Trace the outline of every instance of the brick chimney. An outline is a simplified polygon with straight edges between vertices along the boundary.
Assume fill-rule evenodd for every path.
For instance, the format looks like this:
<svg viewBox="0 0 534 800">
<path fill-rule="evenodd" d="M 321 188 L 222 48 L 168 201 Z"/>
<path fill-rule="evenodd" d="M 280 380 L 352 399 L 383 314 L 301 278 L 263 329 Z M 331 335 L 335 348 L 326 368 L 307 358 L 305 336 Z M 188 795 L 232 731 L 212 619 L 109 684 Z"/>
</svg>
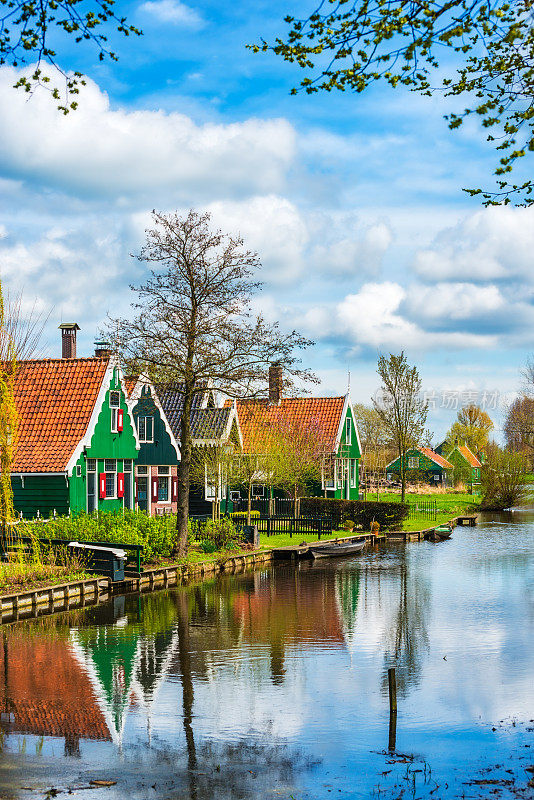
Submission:
<svg viewBox="0 0 534 800">
<path fill-rule="evenodd" d="M 95 357 L 100 358 L 108 358 L 112 355 L 111 343 L 107 340 L 102 339 L 95 341 Z"/>
<path fill-rule="evenodd" d="M 72 359 L 76 358 L 76 341 L 77 331 L 80 330 L 79 326 L 75 323 L 62 323 L 58 328 L 62 331 L 61 335 L 62 341 L 62 359 Z"/>
<path fill-rule="evenodd" d="M 282 368 L 279 362 L 273 362 L 269 368 L 269 402 L 274 405 L 279 405 L 281 399 L 282 387 Z"/>
</svg>

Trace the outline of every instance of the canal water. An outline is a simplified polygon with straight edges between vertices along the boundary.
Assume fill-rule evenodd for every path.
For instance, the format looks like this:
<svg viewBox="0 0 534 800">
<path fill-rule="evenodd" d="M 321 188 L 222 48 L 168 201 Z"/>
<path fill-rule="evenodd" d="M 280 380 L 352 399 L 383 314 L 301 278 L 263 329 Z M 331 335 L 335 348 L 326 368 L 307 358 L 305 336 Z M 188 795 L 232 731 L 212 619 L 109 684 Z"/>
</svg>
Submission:
<svg viewBox="0 0 534 800">
<path fill-rule="evenodd" d="M 534 513 L 517 512 L 487 520 L 475 528 L 457 528 L 449 542 L 384 545 L 358 558 L 268 569 L 143 596 L 116 597 L 107 605 L 3 627 L 0 666 L 0 798 L 70 797 L 143 800 L 269 798 L 455 798 L 534 797 L 527 768 L 534 763 Z M 387 668 L 396 668 L 399 707 L 395 732 L 389 727 Z M 115 784 L 106 788 L 90 783 L 96 780 Z"/>
</svg>

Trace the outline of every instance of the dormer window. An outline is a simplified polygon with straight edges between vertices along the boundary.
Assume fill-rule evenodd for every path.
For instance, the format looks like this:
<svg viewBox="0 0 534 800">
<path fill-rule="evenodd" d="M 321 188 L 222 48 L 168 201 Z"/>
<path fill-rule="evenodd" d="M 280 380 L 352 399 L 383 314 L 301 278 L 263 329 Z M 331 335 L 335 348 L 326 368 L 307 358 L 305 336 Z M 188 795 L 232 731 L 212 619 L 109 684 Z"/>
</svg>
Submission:
<svg viewBox="0 0 534 800">
<path fill-rule="evenodd" d="M 111 416 L 111 432 L 115 433 L 119 432 L 119 419 L 120 393 L 117 391 L 110 391 L 110 397 L 109 401 Z"/>
<path fill-rule="evenodd" d="M 153 435 L 153 416 L 139 416 L 137 420 L 138 435 L 140 443 L 152 443 L 154 438 Z"/>
</svg>

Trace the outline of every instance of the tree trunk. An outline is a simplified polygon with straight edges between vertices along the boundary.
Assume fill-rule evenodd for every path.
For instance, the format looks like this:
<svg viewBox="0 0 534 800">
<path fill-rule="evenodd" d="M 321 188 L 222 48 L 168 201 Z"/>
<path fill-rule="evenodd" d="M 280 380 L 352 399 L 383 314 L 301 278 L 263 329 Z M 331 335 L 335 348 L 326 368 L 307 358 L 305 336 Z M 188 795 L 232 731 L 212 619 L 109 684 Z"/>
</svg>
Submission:
<svg viewBox="0 0 534 800">
<path fill-rule="evenodd" d="M 251 505 L 252 497 L 251 490 L 252 484 L 249 480 L 248 486 L 247 509 L 247 525 L 251 526 Z"/>
<path fill-rule="evenodd" d="M 184 385 L 184 399 L 181 422 L 181 439 L 180 444 L 181 458 L 178 470 L 177 524 L 177 539 L 176 556 L 185 557 L 187 553 L 188 545 L 189 490 L 190 486 L 190 471 L 192 455 L 192 448 L 190 426 L 190 421 L 193 393 L 191 386 L 187 381 Z"/>
</svg>

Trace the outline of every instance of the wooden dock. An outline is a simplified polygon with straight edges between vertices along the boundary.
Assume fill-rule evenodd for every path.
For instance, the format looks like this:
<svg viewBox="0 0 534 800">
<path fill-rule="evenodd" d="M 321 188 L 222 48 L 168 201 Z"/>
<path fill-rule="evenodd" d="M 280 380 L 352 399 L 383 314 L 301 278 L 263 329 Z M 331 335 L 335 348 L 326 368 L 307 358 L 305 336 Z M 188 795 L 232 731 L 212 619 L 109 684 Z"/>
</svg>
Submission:
<svg viewBox="0 0 534 800">
<path fill-rule="evenodd" d="M 373 545 L 378 540 L 385 540 L 387 535 L 381 534 L 361 533 L 357 535 L 343 536 L 335 538 L 323 539 L 317 541 L 309 542 L 305 544 L 291 545 L 272 549 L 273 560 L 296 560 L 303 557 L 307 554 L 310 547 L 318 548 L 324 545 L 328 545 L 335 542 L 340 543 L 347 543 L 365 538 L 369 544 Z"/>
<path fill-rule="evenodd" d="M 477 522 L 477 515 L 475 514 L 473 515 L 467 515 L 456 517 L 456 524 L 460 526 L 468 525 L 468 526 L 472 527 L 476 526 Z"/>
</svg>

